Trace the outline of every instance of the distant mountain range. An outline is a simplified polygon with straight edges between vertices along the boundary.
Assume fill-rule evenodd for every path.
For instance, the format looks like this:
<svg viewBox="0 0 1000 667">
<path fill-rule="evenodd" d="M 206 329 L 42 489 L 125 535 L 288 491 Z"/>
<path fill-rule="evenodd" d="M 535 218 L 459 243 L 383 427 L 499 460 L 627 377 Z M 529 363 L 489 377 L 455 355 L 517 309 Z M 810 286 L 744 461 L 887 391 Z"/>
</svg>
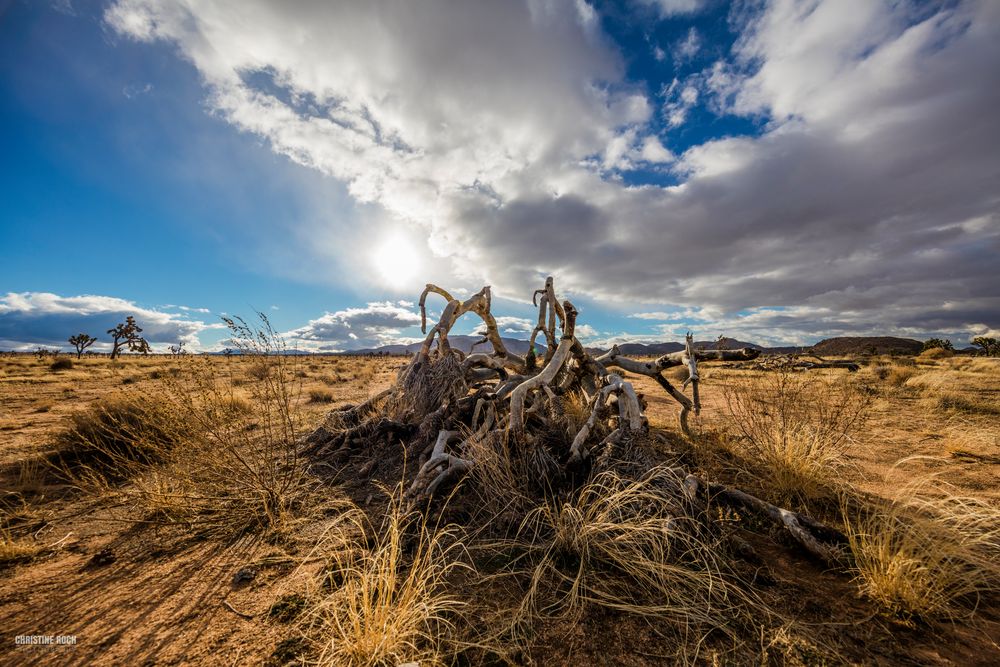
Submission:
<svg viewBox="0 0 1000 667">
<path fill-rule="evenodd" d="M 713 350 L 722 345 L 724 349 L 754 348 L 766 353 L 778 354 L 801 352 L 811 352 L 822 355 L 835 356 L 869 354 L 918 354 L 922 348 L 922 342 L 914 339 L 891 337 L 837 337 L 823 340 L 812 346 L 796 346 L 766 347 L 758 344 L 725 337 L 720 341 L 695 341 L 695 349 Z M 659 356 L 683 350 L 685 344 L 678 342 L 659 342 L 655 343 L 624 343 L 618 345 L 619 351 L 628 356 Z M 343 353 L 362 355 L 370 354 L 411 355 L 420 350 L 421 342 L 407 344 L 392 344 L 370 349 L 354 350 Z M 481 340 L 479 336 L 453 335 L 448 337 L 452 347 L 468 354 L 473 344 Z M 502 341 L 510 352 L 520 355 L 527 354 L 529 341 L 503 337 Z M 492 352 L 492 345 L 488 342 L 474 347 L 476 352 Z M 602 348 L 587 348 L 592 353 L 600 354 L 607 350 Z M 544 352 L 545 345 L 536 343 L 536 352 Z"/>
</svg>

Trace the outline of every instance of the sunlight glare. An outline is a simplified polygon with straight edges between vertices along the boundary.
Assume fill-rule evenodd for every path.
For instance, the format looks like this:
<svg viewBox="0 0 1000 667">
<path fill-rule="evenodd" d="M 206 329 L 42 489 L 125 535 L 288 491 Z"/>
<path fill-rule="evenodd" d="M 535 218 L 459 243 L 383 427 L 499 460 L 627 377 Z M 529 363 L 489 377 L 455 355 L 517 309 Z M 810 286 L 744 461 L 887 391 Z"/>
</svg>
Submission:
<svg viewBox="0 0 1000 667">
<path fill-rule="evenodd" d="M 420 269 L 421 259 L 420 253 L 413 243 L 401 234 L 396 233 L 385 237 L 376 245 L 371 257 L 371 261 L 382 283 L 386 286 L 394 288 L 408 287 L 415 279 Z"/>
</svg>

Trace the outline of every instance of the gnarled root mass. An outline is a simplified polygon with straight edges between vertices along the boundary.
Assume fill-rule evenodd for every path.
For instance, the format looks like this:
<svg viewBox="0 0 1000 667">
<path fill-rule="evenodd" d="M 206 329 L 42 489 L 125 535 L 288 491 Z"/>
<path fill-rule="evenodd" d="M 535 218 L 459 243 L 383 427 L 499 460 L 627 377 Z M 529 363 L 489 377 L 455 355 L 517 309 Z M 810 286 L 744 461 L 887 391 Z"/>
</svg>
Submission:
<svg viewBox="0 0 1000 667">
<path fill-rule="evenodd" d="M 507 351 L 492 312 L 489 286 L 463 301 L 438 286 L 427 284 L 419 300 L 425 339 L 419 351 L 400 371 L 394 386 L 362 404 L 333 411 L 305 441 L 307 451 L 328 459 L 369 446 L 374 458 L 386 455 L 385 445 L 404 443 L 410 471 L 415 470 L 406 495 L 412 507 L 427 502 L 480 466 L 497 466 L 498 451 L 506 458 L 497 470 L 498 480 L 504 472 L 524 488 L 556 495 L 598 471 L 612 467 L 639 480 L 652 468 L 638 453 L 649 434 L 645 400 L 628 379 L 630 374 L 650 377 L 679 404 L 679 429 L 689 436 L 688 415 L 701 411 L 699 363 L 710 361 L 748 361 L 758 358 L 758 349 L 697 351 L 689 333 L 683 350 L 648 362 L 627 358 L 616 347 L 597 357 L 588 352 L 575 336 L 577 309 L 568 301 L 558 302 L 552 277 L 543 287 L 534 294 L 540 314 L 525 358 Z M 805 516 L 772 505 L 746 493 L 704 481 L 678 467 L 668 492 L 678 499 L 671 507 L 679 530 L 704 524 L 711 503 L 728 504 L 772 520 L 811 554 L 827 562 L 838 561 L 843 535 Z M 471 312 L 484 322 L 482 343 L 490 343 L 492 350 L 466 354 L 450 345 L 448 335 L 459 318 Z M 427 329 L 426 299 L 432 293 L 447 300 L 438 322 Z M 677 365 L 687 367 L 688 377 L 678 389 L 662 373 Z M 540 333 L 547 343 L 543 356 L 537 355 L 533 344 Z"/>
</svg>

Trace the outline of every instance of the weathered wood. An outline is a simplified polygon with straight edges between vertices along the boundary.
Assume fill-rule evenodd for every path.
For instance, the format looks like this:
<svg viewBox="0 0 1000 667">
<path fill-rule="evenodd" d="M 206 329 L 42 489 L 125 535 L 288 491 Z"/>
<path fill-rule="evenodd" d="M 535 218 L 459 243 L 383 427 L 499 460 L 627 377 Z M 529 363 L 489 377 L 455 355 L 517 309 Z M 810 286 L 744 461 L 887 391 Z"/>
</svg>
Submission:
<svg viewBox="0 0 1000 667">
<path fill-rule="evenodd" d="M 508 427 L 515 440 L 520 441 L 524 436 L 524 404 L 527 393 L 544 385 L 551 384 L 569 356 L 573 345 L 576 313 L 575 309 L 569 301 L 565 301 L 563 305 L 564 313 L 564 333 L 554 354 L 545 366 L 541 372 L 518 385 L 511 393 L 510 419 Z"/>
</svg>

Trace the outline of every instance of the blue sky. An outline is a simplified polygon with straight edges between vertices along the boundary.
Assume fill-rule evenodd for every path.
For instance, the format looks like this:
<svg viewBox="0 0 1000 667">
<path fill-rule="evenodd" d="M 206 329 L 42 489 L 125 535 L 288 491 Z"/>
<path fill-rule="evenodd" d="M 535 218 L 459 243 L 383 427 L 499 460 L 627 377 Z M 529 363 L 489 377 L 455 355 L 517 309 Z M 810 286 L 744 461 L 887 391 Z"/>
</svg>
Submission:
<svg viewBox="0 0 1000 667">
<path fill-rule="evenodd" d="M 413 304 L 424 282 L 436 281 L 458 292 L 492 284 L 508 335 L 523 338 L 533 316 L 528 297 L 547 275 L 580 307 L 587 342 L 675 339 L 689 328 L 705 339 L 723 334 L 766 343 L 801 343 L 847 334 L 945 335 L 959 341 L 1000 328 L 996 259 L 1000 243 L 1000 120 L 1000 13 L 996 3 L 738 2 L 704 0 L 546 1 L 405 6 L 389 3 L 222 3 L 144 0 L 31 2 L 0 2 L 0 349 L 54 346 L 79 329 L 96 335 L 133 312 L 159 348 L 182 339 L 192 348 L 212 349 L 224 336 L 218 316 L 264 311 L 296 346 L 322 351 L 364 347 L 418 335 Z"/>
</svg>

